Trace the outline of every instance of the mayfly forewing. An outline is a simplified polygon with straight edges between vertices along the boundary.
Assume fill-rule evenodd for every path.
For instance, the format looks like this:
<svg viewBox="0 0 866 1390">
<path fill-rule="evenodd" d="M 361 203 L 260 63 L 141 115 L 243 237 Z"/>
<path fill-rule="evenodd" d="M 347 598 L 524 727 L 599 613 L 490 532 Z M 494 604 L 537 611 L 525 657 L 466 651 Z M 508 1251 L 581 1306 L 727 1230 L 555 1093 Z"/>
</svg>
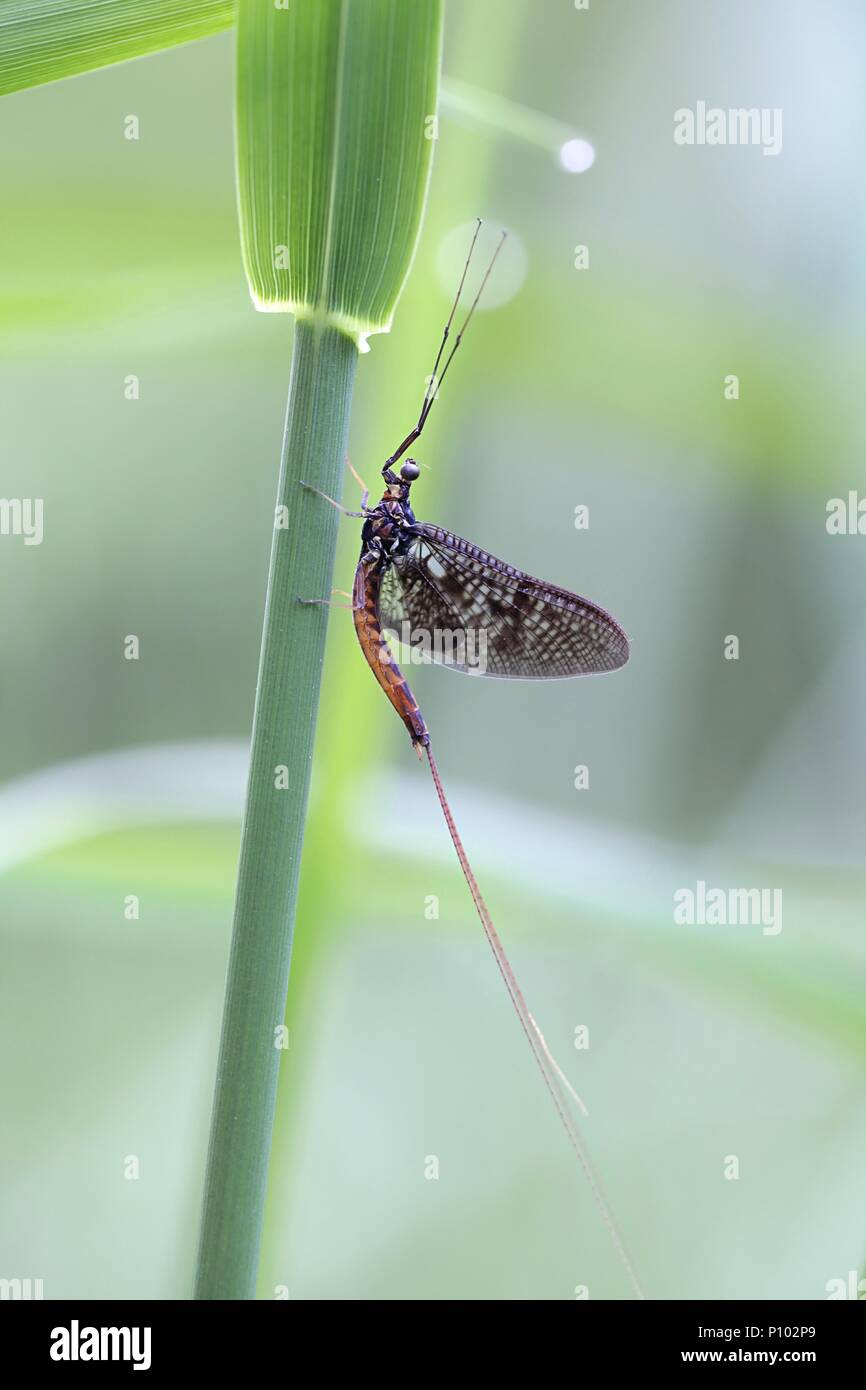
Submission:
<svg viewBox="0 0 866 1390">
<path fill-rule="evenodd" d="M 617 670 L 629 659 L 628 639 L 616 620 L 592 602 L 516 569 L 460 537 L 429 523 L 418 523 L 418 534 L 412 546 L 394 561 L 382 584 L 379 613 L 384 627 L 434 661 L 454 669 L 501 678 L 543 680 L 568 678 Z"/>
</svg>

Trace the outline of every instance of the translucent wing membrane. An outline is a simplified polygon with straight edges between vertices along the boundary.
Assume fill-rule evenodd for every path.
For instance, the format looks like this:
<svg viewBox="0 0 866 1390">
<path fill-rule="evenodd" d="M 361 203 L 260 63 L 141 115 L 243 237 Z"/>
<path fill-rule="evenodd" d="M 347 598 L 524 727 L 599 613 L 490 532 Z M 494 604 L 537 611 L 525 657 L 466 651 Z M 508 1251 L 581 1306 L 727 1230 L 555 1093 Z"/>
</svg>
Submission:
<svg viewBox="0 0 866 1390">
<path fill-rule="evenodd" d="M 517 570 L 465 540 L 430 523 L 419 523 L 419 534 L 406 552 L 394 557 L 383 573 L 379 603 L 381 626 L 434 661 L 466 672 L 502 678 L 555 679 L 616 670 L 629 659 L 628 640 L 614 618 L 587 600 Z"/>
</svg>

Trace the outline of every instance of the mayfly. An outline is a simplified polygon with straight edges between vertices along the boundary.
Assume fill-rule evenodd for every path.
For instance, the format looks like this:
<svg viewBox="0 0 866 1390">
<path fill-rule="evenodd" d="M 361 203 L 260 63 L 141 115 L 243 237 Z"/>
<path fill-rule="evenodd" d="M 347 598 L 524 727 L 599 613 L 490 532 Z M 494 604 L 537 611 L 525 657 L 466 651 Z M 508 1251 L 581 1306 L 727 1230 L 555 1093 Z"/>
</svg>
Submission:
<svg viewBox="0 0 866 1390">
<path fill-rule="evenodd" d="M 503 231 L 469 310 L 446 355 L 481 223 L 479 218 L 416 423 L 382 467 L 385 490 L 377 505 L 369 507 L 365 488 L 360 511 L 344 513 L 364 520 L 361 551 L 351 596 L 354 624 L 361 647 L 373 674 L 403 722 L 420 759 L 426 756 L 445 821 L 490 947 L 529 1044 L 635 1292 L 643 1296 L 634 1268 L 572 1113 L 571 1101 L 586 1115 L 586 1109 L 556 1061 L 524 999 L 465 852 L 433 754 L 429 731 L 416 699 L 392 654 L 388 634 L 402 633 L 402 642 L 414 646 L 413 634 L 423 634 L 431 660 L 494 677 L 543 680 L 614 671 L 627 663 L 629 652 L 627 636 L 612 616 L 585 598 L 528 575 L 437 525 L 416 520 L 409 495 L 420 474 L 420 464 L 406 453 L 421 434 L 507 235 Z M 447 633 L 448 644 L 429 643 L 430 636 Z M 482 638 L 483 662 L 470 658 Z"/>
</svg>

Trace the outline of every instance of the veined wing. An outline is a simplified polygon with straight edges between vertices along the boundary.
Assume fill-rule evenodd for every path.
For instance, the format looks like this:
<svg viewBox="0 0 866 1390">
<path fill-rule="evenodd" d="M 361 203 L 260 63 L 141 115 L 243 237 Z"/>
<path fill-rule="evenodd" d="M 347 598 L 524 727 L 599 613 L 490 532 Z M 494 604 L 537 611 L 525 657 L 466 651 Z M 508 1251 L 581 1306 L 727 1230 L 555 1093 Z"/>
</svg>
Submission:
<svg viewBox="0 0 866 1390">
<path fill-rule="evenodd" d="M 628 661 L 628 639 L 613 617 L 589 601 L 517 570 L 465 540 L 430 523 L 418 523 L 419 534 L 405 553 L 395 556 L 383 574 L 378 611 L 383 628 L 396 634 L 399 640 L 422 651 L 426 658 L 461 671 L 501 678 L 554 679 L 616 670 Z"/>
</svg>

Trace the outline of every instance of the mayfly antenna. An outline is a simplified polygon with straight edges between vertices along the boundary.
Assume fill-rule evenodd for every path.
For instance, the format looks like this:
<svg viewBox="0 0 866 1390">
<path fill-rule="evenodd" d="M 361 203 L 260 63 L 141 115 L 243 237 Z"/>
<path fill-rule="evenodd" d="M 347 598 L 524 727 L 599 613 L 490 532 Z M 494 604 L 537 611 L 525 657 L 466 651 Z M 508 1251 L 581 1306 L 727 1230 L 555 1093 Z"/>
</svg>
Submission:
<svg viewBox="0 0 866 1390">
<path fill-rule="evenodd" d="M 423 410 L 419 423 L 423 425 L 432 406 L 433 400 L 447 373 L 449 367 L 460 344 L 490 276 L 501 249 L 507 236 L 507 231 L 503 229 L 498 242 L 474 299 L 461 328 L 456 337 L 443 367 L 441 375 L 435 382 L 434 394 L 430 396 Z"/>
<path fill-rule="evenodd" d="M 507 234 L 504 229 L 473 301 L 449 352 L 440 376 L 438 370 L 448 342 L 452 326 L 457 312 L 475 247 L 482 224 L 482 219 L 478 217 L 457 290 L 438 350 L 431 375 L 428 380 L 417 423 L 384 465 L 383 474 L 402 456 L 421 433 L 437 393 L 455 353 L 460 344 L 491 273 L 497 257 Z"/>
<path fill-rule="evenodd" d="M 461 298 L 472 257 L 482 224 L 482 218 L 477 218 L 474 232 L 453 303 L 444 330 L 432 371 L 429 378 L 418 422 L 421 425 L 437 388 L 439 365 L 449 338 L 450 332 Z"/>
</svg>

